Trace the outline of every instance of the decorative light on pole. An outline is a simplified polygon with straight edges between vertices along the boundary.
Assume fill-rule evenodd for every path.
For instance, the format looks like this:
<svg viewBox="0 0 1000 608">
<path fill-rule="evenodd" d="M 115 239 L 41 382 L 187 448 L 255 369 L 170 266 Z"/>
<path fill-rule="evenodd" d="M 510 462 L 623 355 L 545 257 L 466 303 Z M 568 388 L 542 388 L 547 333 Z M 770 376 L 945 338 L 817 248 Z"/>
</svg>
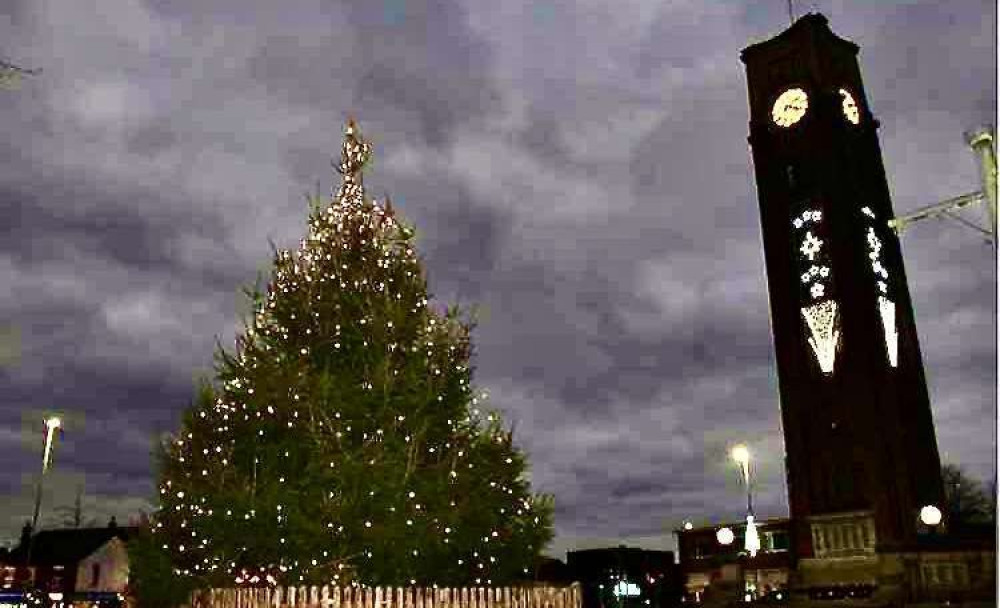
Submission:
<svg viewBox="0 0 1000 608">
<path fill-rule="evenodd" d="M 731 449 L 731 456 L 741 467 L 747 492 L 747 517 L 746 515 L 747 526 L 745 536 L 745 549 L 753 558 L 760 549 L 760 542 L 754 521 L 752 506 L 752 497 L 750 471 L 750 452 L 746 445 L 738 444 Z"/>
</svg>

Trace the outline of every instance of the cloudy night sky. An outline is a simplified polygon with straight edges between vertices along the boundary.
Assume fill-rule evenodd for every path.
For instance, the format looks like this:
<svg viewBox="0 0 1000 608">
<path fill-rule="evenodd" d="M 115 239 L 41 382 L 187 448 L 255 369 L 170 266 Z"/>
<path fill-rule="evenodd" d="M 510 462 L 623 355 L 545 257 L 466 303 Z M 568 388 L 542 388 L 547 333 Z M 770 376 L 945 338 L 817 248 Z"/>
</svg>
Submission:
<svg viewBox="0 0 1000 608">
<path fill-rule="evenodd" d="M 736 441 L 746 441 L 756 457 L 755 505 L 760 516 L 787 515 L 781 431 L 756 194 L 748 145 L 746 83 L 739 51 L 788 27 L 784 0 L 367 0 L 176 0 L 8 0 L 0 4 L 0 58 L 43 71 L 0 93 L 0 316 L 6 334 L 0 383 L 0 538 L 14 538 L 31 513 L 33 485 L 40 467 L 44 413 L 58 410 L 67 420 L 43 506 L 42 525 L 55 525 L 82 489 L 84 516 L 104 524 L 112 513 L 122 523 L 149 506 L 154 490 L 149 454 L 156 437 L 177 429 L 197 375 L 210 372 L 216 338 L 231 349 L 246 309 L 240 290 L 271 262 L 268 240 L 292 248 L 306 232 L 306 191 L 335 189 L 343 122 L 352 113 L 376 149 L 365 183 L 371 196 L 390 194 L 401 215 L 416 225 L 435 300 L 482 305 L 485 315 L 475 334 L 477 383 L 516 427 L 516 441 L 529 453 L 534 490 L 555 494 L 557 536 L 548 553 L 620 543 L 651 548 L 673 548 L 672 530 L 687 518 L 701 524 L 742 516 L 743 490 L 726 450 Z M 827 14 L 834 32 L 861 45 L 862 72 L 880 133 L 897 214 L 976 189 L 979 170 L 962 131 L 996 120 L 996 10 L 994 0 L 817 0 L 796 5 Z M 996 259 L 981 235 L 955 222 L 928 220 L 904 232 L 902 240 L 942 457 L 984 481 L 996 474 Z M 978 206 L 961 212 L 971 222 L 985 221 Z"/>
</svg>

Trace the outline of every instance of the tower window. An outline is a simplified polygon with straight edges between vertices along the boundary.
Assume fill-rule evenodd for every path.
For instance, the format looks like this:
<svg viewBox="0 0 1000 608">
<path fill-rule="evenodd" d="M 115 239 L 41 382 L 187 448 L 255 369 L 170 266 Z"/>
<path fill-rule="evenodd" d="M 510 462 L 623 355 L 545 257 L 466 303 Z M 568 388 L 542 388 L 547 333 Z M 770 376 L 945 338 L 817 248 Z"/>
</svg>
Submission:
<svg viewBox="0 0 1000 608">
<path fill-rule="evenodd" d="M 91 574 L 91 587 L 96 587 L 99 585 L 101 568 L 100 564 L 96 563 L 92 565 Z"/>
</svg>

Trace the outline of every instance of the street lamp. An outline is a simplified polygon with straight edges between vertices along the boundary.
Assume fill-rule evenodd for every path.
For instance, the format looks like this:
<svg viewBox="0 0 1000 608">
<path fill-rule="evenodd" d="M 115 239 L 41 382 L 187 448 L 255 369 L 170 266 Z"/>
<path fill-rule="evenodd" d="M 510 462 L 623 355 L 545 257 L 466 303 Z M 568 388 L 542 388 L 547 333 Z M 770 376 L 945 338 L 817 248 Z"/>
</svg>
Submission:
<svg viewBox="0 0 1000 608">
<path fill-rule="evenodd" d="M 928 505 L 921 508 L 920 513 L 920 518 L 921 522 L 928 526 L 936 526 L 941 523 L 942 517 L 941 511 L 936 507 L 932 505 Z"/>
<path fill-rule="evenodd" d="M 734 540 L 735 536 L 732 530 L 727 527 L 723 527 L 716 532 L 716 537 L 718 542 L 723 545 L 730 545 Z"/>
<path fill-rule="evenodd" d="M 760 542 L 754 521 L 752 506 L 752 496 L 750 474 L 750 452 L 746 445 L 738 444 L 731 449 L 731 456 L 741 467 L 747 492 L 747 514 L 746 518 L 747 524 L 745 536 L 745 548 L 752 558 L 754 557 L 760 548 Z"/>
<path fill-rule="evenodd" d="M 52 449 L 56 431 L 61 427 L 61 420 L 57 417 L 52 416 L 45 420 L 46 434 L 46 440 L 43 455 L 42 472 L 37 484 L 34 508 L 31 527 L 31 532 L 26 553 L 26 566 L 30 573 L 31 556 L 35 537 L 37 533 L 37 525 L 40 509 L 42 494 L 44 477 L 50 467 L 52 453 Z"/>
</svg>

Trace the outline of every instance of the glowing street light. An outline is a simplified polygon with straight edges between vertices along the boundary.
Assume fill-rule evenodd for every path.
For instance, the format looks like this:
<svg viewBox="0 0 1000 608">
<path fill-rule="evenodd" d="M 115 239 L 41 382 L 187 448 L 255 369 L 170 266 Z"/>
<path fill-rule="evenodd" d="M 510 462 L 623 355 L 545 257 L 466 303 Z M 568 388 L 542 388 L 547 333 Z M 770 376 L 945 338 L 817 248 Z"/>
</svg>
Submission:
<svg viewBox="0 0 1000 608">
<path fill-rule="evenodd" d="M 738 444 L 731 449 L 731 457 L 737 462 L 744 466 L 744 470 L 749 465 L 750 457 L 749 449 L 743 444 Z"/>
<path fill-rule="evenodd" d="M 43 473 L 47 472 L 50 463 L 51 449 L 55 431 L 59 429 L 61 425 L 61 420 L 57 417 L 49 417 L 45 422 L 47 433 L 44 453 L 43 458 Z"/>
<path fill-rule="evenodd" d="M 26 562 L 25 567 L 30 569 L 34 539 L 37 533 L 37 524 L 39 515 L 43 486 L 43 482 L 46 474 L 50 467 L 52 454 L 52 450 L 56 431 L 61 428 L 61 420 L 57 417 L 53 416 L 46 419 L 44 422 L 46 429 L 46 438 L 43 456 L 42 473 L 38 481 L 36 488 L 36 495 L 31 527 L 31 533 L 25 558 Z"/>
<path fill-rule="evenodd" d="M 760 550 L 760 541 L 754 521 L 752 506 L 752 497 L 750 471 L 750 461 L 751 457 L 750 452 L 746 445 L 742 444 L 738 444 L 731 449 L 731 458 L 740 465 L 747 491 L 747 517 L 746 515 L 747 526 L 745 536 L 745 548 L 752 558 Z"/>
<path fill-rule="evenodd" d="M 928 505 L 921 508 L 920 513 L 920 519 L 923 524 L 930 526 L 936 526 L 941 523 L 942 517 L 941 511 L 936 507 L 932 505 Z"/>
<path fill-rule="evenodd" d="M 734 541 L 735 537 L 734 533 L 731 529 L 727 527 L 723 527 L 717 531 L 716 536 L 719 543 L 723 545 L 730 545 Z"/>
</svg>

